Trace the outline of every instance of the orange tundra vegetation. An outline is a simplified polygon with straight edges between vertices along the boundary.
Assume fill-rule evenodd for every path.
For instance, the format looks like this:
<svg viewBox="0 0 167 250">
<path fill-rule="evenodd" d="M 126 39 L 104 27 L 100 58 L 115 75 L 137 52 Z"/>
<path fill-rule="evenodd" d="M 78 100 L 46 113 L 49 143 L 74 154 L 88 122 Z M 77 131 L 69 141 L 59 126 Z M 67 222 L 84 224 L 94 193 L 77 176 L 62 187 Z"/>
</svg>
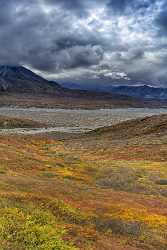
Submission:
<svg viewBox="0 0 167 250">
<path fill-rule="evenodd" d="M 152 133 L 137 135 L 128 138 L 124 135 L 120 138 L 121 129 L 118 137 L 112 138 L 112 134 L 110 130 L 104 134 L 97 132 L 82 136 L 59 136 L 55 135 L 21 136 L 0 136 L 0 245 L 2 250 L 13 249 L 48 249 L 73 250 L 77 249 L 118 250 L 137 250 L 141 249 L 160 250 L 167 250 L 167 133 Z"/>
</svg>

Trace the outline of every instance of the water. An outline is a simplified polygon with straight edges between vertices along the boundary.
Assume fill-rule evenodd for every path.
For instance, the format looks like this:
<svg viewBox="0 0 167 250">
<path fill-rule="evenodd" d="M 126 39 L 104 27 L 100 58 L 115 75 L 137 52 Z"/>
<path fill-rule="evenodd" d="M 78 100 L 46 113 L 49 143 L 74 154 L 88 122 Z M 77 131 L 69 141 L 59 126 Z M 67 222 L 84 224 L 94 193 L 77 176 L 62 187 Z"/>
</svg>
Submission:
<svg viewBox="0 0 167 250">
<path fill-rule="evenodd" d="M 50 132 L 70 132 L 75 133 L 89 131 L 96 128 L 105 126 L 109 126 L 126 120 L 155 115 L 166 113 L 167 115 L 167 108 L 154 109 L 142 108 L 113 109 L 102 109 L 92 110 L 58 109 L 33 108 L 32 108 L 2 107 L 0 109 L 0 115 L 2 115 L 24 119 L 29 119 L 43 123 L 49 125 L 50 127 L 48 130 Z M 47 132 L 46 129 L 31 129 L 32 133 Z M 17 132 L 20 130 L 20 133 L 30 133 L 30 129 L 16 129 L 15 131 Z"/>
</svg>

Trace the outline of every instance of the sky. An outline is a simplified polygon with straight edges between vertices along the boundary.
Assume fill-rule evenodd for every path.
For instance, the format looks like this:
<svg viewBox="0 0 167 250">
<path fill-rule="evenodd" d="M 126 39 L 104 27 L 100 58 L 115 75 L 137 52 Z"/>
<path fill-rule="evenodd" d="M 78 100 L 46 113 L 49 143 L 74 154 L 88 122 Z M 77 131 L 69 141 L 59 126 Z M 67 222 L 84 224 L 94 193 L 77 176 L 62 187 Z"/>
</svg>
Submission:
<svg viewBox="0 0 167 250">
<path fill-rule="evenodd" d="M 146 80 L 153 85 L 162 85 L 167 87 L 167 7 L 166 0 L 59 0 L 0 0 L 0 64 L 15 65 L 23 65 L 47 78 L 62 82 L 83 82 L 87 83 L 96 82 L 100 84 L 107 83 L 116 82 L 121 79 L 130 84 L 134 84 L 138 81 Z"/>
</svg>

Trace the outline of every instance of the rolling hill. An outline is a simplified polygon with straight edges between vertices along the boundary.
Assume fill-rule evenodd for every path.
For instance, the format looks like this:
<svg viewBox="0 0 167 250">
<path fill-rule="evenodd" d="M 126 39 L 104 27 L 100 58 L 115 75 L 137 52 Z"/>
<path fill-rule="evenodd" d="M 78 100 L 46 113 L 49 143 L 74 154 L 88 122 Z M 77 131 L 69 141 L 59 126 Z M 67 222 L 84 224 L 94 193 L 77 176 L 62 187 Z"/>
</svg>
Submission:
<svg viewBox="0 0 167 250">
<path fill-rule="evenodd" d="M 161 115 L 155 115 L 143 118 L 141 118 L 130 120 L 113 125 L 112 126 L 99 128 L 93 131 L 88 133 L 90 135 L 103 137 L 110 139 L 126 139 L 134 137 L 139 137 L 148 135 L 157 134 L 167 133 L 167 117 L 166 113 Z"/>
</svg>

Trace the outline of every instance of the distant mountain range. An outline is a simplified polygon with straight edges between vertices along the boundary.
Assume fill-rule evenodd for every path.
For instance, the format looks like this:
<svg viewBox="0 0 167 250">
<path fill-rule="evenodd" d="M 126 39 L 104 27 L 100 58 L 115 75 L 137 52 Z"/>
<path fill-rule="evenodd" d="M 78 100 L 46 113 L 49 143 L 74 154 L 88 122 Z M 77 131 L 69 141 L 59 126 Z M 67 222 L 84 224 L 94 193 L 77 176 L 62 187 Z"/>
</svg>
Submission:
<svg viewBox="0 0 167 250">
<path fill-rule="evenodd" d="M 0 106 L 8 105 L 21 106 L 57 107 L 70 108 L 98 108 L 131 107 L 162 106 L 167 105 L 167 102 L 148 101 L 142 100 L 143 98 L 147 99 L 163 100 L 167 100 L 167 89 L 157 89 L 147 86 L 134 87 L 126 86 L 113 87 L 108 85 L 106 89 L 106 85 L 102 85 L 98 88 L 94 88 L 90 86 L 86 85 L 80 86 L 77 90 L 77 87 L 69 84 L 65 86 L 61 85 L 56 82 L 47 80 L 28 69 L 22 66 L 16 66 L 4 65 L 0 67 Z"/>
<path fill-rule="evenodd" d="M 45 107 L 52 107 L 75 108 L 85 108 L 124 107 L 143 107 L 145 104 L 141 101 L 135 98 L 122 95 L 114 94 L 101 91 L 73 89 L 66 87 L 62 86 L 56 82 L 47 80 L 36 74 L 30 70 L 22 66 L 18 66 L 2 65 L 0 68 L 0 106 L 8 105 L 17 106 L 24 106 L 28 107 L 32 106 Z"/>
<path fill-rule="evenodd" d="M 116 94 L 125 95 L 142 99 L 151 100 L 149 99 L 162 100 L 167 100 L 167 89 L 165 88 L 152 87 L 147 85 L 143 85 L 139 86 L 125 86 L 111 87 L 110 91 L 108 92 L 112 91 L 111 92 Z"/>
<path fill-rule="evenodd" d="M 159 100 L 163 101 L 164 99 L 166 102 L 167 98 L 167 88 L 155 87 L 154 87 L 147 85 L 137 85 L 139 86 L 132 85 L 134 86 L 122 85 L 114 86 L 111 84 L 75 84 L 69 83 L 71 84 L 63 84 L 63 86 L 67 86 L 72 89 L 82 89 L 91 91 L 104 92 L 121 95 L 142 99 L 147 100 Z"/>
<path fill-rule="evenodd" d="M 105 92 L 101 91 L 90 90 L 74 89 L 62 86 L 56 82 L 54 81 L 49 81 L 40 76 L 36 74 L 30 70 L 22 66 L 15 66 L 3 65 L 1 66 L 0 67 L 0 92 L 13 93 L 21 93 L 42 94 L 58 95 L 65 96 L 80 97 L 80 96 L 84 97 L 86 96 L 102 98 L 120 97 L 122 99 L 127 99 L 126 96 L 119 95 Z"/>
</svg>

